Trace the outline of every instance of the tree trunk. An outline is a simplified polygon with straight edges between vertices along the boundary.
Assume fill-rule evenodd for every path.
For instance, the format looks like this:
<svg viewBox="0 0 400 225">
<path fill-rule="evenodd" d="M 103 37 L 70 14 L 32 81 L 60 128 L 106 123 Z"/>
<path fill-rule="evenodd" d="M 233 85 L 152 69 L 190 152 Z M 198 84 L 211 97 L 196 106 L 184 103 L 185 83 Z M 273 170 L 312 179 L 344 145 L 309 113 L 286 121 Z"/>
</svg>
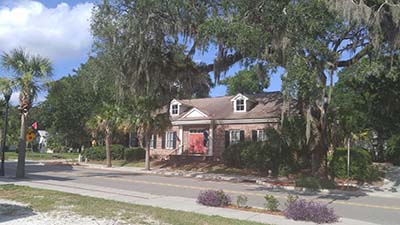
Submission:
<svg viewBox="0 0 400 225">
<path fill-rule="evenodd" d="M 26 135 L 27 127 L 26 123 L 27 123 L 28 114 L 27 112 L 25 113 L 21 113 L 21 121 L 20 134 L 18 158 L 16 176 L 18 178 L 24 178 L 25 176 L 25 163 L 26 143 Z"/>
<path fill-rule="evenodd" d="M 308 107 L 307 116 L 307 123 L 312 123 L 308 125 L 309 132 L 310 146 L 312 157 L 312 173 L 314 176 L 318 176 L 322 178 L 328 179 L 328 165 L 327 161 L 328 147 L 328 127 L 327 110 L 329 102 L 329 98 L 326 85 L 327 78 L 322 68 L 317 80 L 322 88 L 320 96 Z"/>
<path fill-rule="evenodd" d="M 146 170 L 150 170 L 150 138 L 148 137 L 146 137 L 147 141 L 146 139 L 146 147 L 145 162 L 145 168 Z"/>
<path fill-rule="evenodd" d="M 106 163 L 107 167 L 112 167 L 111 158 L 110 145 L 111 139 L 110 141 L 111 137 L 111 133 L 108 125 L 106 125 L 105 134 L 105 140 L 106 156 Z"/>
</svg>

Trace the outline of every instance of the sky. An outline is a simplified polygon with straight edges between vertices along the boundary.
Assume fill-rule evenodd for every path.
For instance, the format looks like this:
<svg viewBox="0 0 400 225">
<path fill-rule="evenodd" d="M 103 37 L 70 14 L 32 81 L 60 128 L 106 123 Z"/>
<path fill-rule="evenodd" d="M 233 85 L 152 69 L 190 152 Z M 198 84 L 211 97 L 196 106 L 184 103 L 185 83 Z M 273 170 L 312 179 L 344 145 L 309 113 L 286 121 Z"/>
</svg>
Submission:
<svg viewBox="0 0 400 225">
<path fill-rule="evenodd" d="M 90 53 L 92 42 L 92 37 L 90 31 L 90 21 L 91 11 L 95 0 L 0 0 L 0 52 L 8 51 L 15 48 L 22 48 L 34 54 L 39 54 L 50 59 L 53 63 L 54 69 L 53 81 L 62 77 L 73 73 L 73 69 L 78 68 L 81 63 L 85 63 Z M 195 61 L 200 62 L 210 63 L 215 55 L 215 50 L 211 50 L 202 55 L 198 54 L 195 57 Z M 271 80 L 271 84 L 267 91 L 271 91 L 280 90 L 281 83 L 279 74 L 273 76 Z M 225 86 L 218 85 L 210 91 L 211 96 L 220 96 L 225 95 L 226 90 Z M 241 65 L 234 65 L 226 74 L 226 76 L 231 76 L 241 69 Z M 16 103 L 18 98 L 18 93 L 14 93 L 11 101 Z M 42 101 L 46 98 L 44 93 L 36 101 Z M 6 71 L 1 71 L 2 75 L 6 74 Z"/>
</svg>

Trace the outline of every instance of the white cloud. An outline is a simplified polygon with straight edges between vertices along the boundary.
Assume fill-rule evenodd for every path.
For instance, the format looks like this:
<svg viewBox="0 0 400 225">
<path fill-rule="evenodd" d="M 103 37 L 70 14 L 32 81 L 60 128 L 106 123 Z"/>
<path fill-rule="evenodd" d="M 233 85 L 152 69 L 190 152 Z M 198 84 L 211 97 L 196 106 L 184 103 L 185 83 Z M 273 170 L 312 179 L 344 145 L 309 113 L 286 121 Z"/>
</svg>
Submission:
<svg viewBox="0 0 400 225">
<path fill-rule="evenodd" d="M 48 8 L 40 2 L 29 0 L 15 1 L 11 4 L 0 4 L 0 51 L 8 51 L 14 48 L 22 47 L 32 53 L 48 57 L 53 60 L 69 60 L 81 57 L 88 54 L 92 43 L 92 38 L 90 32 L 90 21 L 91 11 L 93 7 L 93 3 L 82 3 L 72 7 L 65 3 L 61 3 L 55 8 Z"/>
</svg>

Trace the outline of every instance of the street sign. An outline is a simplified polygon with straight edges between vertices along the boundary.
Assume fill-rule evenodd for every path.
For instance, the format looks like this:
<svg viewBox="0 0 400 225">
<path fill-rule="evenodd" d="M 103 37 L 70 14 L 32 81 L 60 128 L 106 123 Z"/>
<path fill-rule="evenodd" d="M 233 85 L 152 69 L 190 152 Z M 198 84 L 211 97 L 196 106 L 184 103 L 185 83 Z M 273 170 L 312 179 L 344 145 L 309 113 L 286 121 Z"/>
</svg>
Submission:
<svg viewBox="0 0 400 225">
<path fill-rule="evenodd" d="M 26 141 L 28 142 L 32 142 L 36 137 L 36 135 L 32 129 L 33 128 L 28 128 L 26 135 Z"/>
</svg>

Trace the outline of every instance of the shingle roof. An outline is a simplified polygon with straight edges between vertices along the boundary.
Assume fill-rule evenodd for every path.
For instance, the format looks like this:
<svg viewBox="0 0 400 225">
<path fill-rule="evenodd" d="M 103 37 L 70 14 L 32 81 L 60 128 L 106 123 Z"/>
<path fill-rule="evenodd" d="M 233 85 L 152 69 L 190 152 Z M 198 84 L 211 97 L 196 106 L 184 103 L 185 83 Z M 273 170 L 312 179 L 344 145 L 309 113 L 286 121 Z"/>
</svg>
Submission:
<svg viewBox="0 0 400 225">
<path fill-rule="evenodd" d="M 210 119 L 250 119 L 269 118 L 273 118 L 280 117 L 282 104 L 282 96 L 281 92 L 269 92 L 253 95 L 244 95 L 255 103 L 253 107 L 251 107 L 249 111 L 245 112 L 234 112 L 232 103 L 231 99 L 236 96 L 228 96 L 207 98 L 195 99 L 189 99 L 177 100 L 185 106 L 187 106 L 185 112 L 181 112 L 179 116 L 174 117 L 170 118 L 174 121 L 179 120 L 192 120 L 205 119 L 200 117 L 183 118 L 186 113 L 192 109 L 195 108 L 208 115 Z"/>
</svg>

